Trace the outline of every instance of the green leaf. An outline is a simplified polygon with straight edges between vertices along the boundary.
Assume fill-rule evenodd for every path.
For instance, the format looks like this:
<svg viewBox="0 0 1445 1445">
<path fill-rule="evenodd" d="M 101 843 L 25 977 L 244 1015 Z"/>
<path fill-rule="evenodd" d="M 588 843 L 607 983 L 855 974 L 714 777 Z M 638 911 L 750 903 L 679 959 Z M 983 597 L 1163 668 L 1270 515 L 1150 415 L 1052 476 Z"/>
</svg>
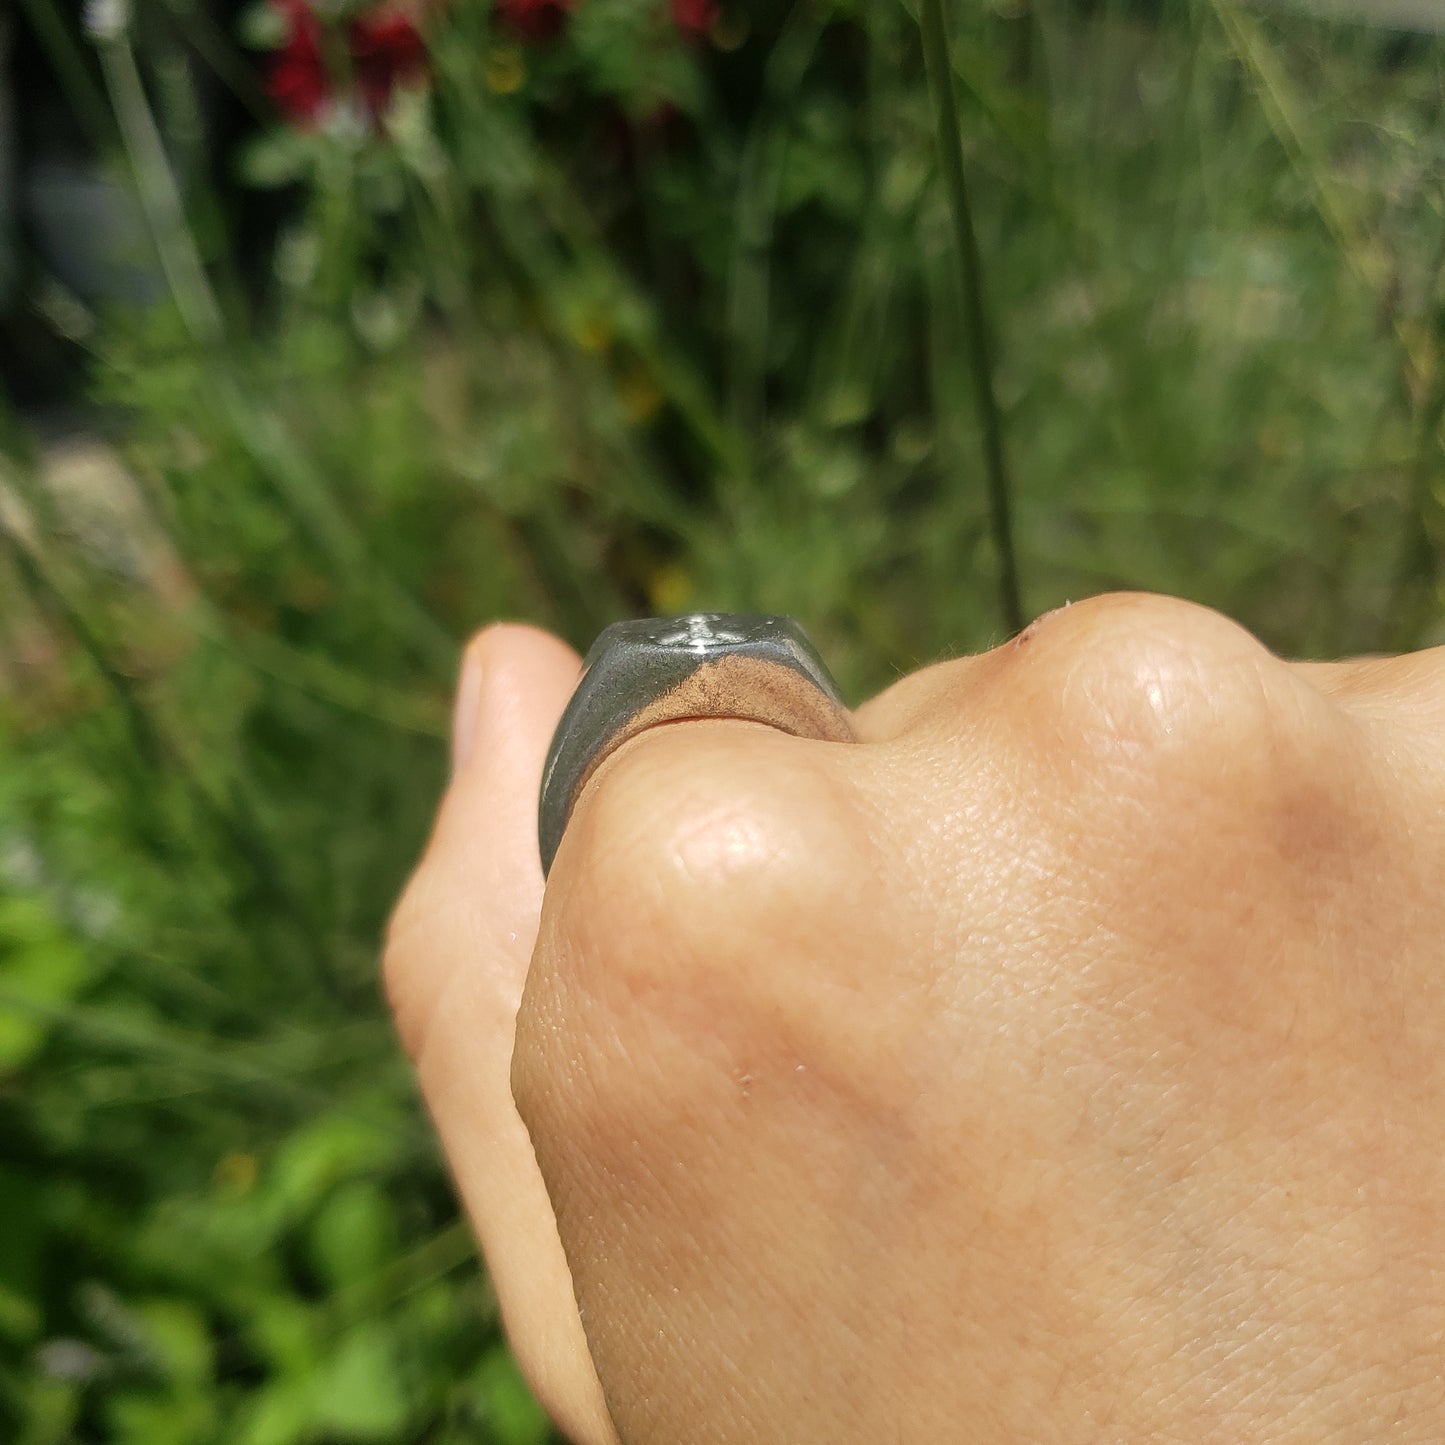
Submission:
<svg viewBox="0 0 1445 1445">
<path fill-rule="evenodd" d="M 27 1380 L 21 1405 L 25 1425 L 16 1445 L 70 1445 L 75 1438 L 74 1429 L 79 1413 L 81 1390 L 75 1383 L 38 1375 Z"/>
<path fill-rule="evenodd" d="M 0 1220 L 5 1221 L 0 1231 L 0 1338 L 16 1343 L 29 1343 L 39 1334 L 44 1319 L 36 1297 L 39 1293 L 42 1246 L 46 1233 L 45 1207 L 53 1200 L 52 1190 L 37 1176 L 0 1166 Z"/>
<path fill-rule="evenodd" d="M 40 1332 L 42 1317 L 37 1304 L 25 1295 L 0 1281 L 0 1338 L 12 1342 L 29 1342 L 34 1340 Z"/>
<path fill-rule="evenodd" d="M 283 127 L 276 127 L 255 137 L 241 149 L 237 162 L 239 177 L 243 184 L 256 189 L 278 189 L 302 180 L 311 170 L 314 164 L 315 150 L 310 138 L 298 131 Z"/>
<path fill-rule="evenodd" d="M 94 972 L 88 955 L 69 937 L 42 900 L 30 895 L 0 899 L 0 1072 L 17 1070 L 30 1061 L 43 1045 L 54 1024 L 56 1012 L 78 995 Z"/>
<path fill-rule="evenodd" d="M 235 1445 L 301 1445 L 315 1438 L 312 1380 L 306 1375 L 290 1375 L 268 1385 L 254 1397 L 252 1408 L 235 1439 Z"/>
<path fill-rule="evenodd" d="M 505 1348 L 496 1347 L 486 1356 L 476 1375 L 476 1386 L 481 1413 L 501 1445 L 543 1445 L 550 1437 L 550 1425 L 546 1416 L 529 1391 L 511 1355 Z"/>
<path fill-rule="evenodd" d="M 185 1392 L 174 1395 L 134 1392 L 114 1394 L 108 1399 L 106 1412 L 111 1426 L 110 1439 L 117 1445 L 208 1445 L 215 1437 L 216 1420 L 210 1398 L 204 1394 Z"/>
<path fill-rule="evenodd" d="M 285 17 L 281 10 L 269 0 L 257 0 L 241 11 L 237 21 L 237 34 L 243 45 L 250 49 L 265 50 L 277 49 L 285 43 L 287 36 L 287 25 Z"/>
<path fill-rule="evenodd" d="M 399 1141 L 382 1126 L 353 1116 L 329 1113 L 314 1120 L 288 1138 L 270 1171 L 263 1178 L 263 1188 L 280 1218 L 297 1219 L 313 1210 L 337 1184 L 382 1166 L 396 1151 Z"/>
<path fill-rule="evenodd" d="M 394 1209 L 383 1191 L 370 1180 L 357 1180 L 339 1188 L 321 1209 L 311 1229 L 311 1252 L 319 1273 L 336 1289 L 371 1279 L 394 1253 L 398 1238 Z"/>
<path fill-rule="evenodd" d="M 213 1367 L 213 1344 L 208 1324 L 200 1311 L 185 1300 L 163 1298 L 146 1301 L 136 1306 L 149 1342 L 168 1377 L 180 1384 L 198 1386 L 210 1383 Z"/>
<path fill-rule="evenodd" d="M 288 1295 L 276 1294 L 267 1297 L 252 1309 L 246 1323 L 246 1335 L 251 1344 L 284 1375 L 310 1378 L 320 1355 L 318 1342 L 320 1331 L 316 1308 Z"/>
<path fill-rule="evenodd" d="M 330 1431 L 349 1441 L 393 1441 L 406 1421 L 408 1410 L 391 1337 L 383 1325 L 371 1321 L 348 1334 L 329 1361 L 324 1364 L 316 1382 L 316 1419 Z"/>
</svg>

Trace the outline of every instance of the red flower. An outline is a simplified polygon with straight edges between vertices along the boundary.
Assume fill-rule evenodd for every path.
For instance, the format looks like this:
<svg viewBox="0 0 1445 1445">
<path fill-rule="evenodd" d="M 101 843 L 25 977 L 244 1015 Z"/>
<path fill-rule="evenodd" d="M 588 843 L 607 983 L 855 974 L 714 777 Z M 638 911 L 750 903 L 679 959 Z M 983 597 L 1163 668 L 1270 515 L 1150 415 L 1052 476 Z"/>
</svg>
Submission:
<svg viewBox="0 0 1445 1445">
<path fill-rule="evenodd" d="M 719 17 L 721 7 L 717 0 L 671 0 L 671 12 L 674 25 L 688 39 L 700 39 L 708 32 Z"/>
<path fill-rule="evenodd" d="M 302 0 L 272 0 L 288 24 L 285 45 L 273 56 L 267 88 L 273 100 L 290 120 L 303 124 L 314 121 L 330 92 L 330 81 L 321 58 L 319 22 Z"/>
<path fill-rule="evenodd" d="M 349 57 L 351 94 L 359 99 L 368 117 L 374 120 L 386 106 L 397 86 L 418 81 L 426 72 L 426 50 L 421 36 L 410 20 L 398 13 L 354 17 L 345 27 L 345 40 Z M 267 90 L 287 118 L 298 125 L 314 125 L 329 105 L 338 99 L 340 77 L 333 75 L 326 64 L 323 27 L 307 0 L 271 0 L 287 21 L 287 40 L 273 61 Z"/>
<path fill-rule="evenodd" d="M 371 114 L 376 115 L 385 109 L 394 90 L 400 85 L 415 83 L 425 76 L 427 53 L 421 36 L 411 21 L 399 14 L 359 19 L 350 26 L 351 61 L 354 79 Z"/>
<path fill-rule="evenodd" d="M 538 42 L 553 39 L 560 33 L 579 0 L 495 0 L 494 13 L 502 25 L 525 41 Z"/>
</svg>

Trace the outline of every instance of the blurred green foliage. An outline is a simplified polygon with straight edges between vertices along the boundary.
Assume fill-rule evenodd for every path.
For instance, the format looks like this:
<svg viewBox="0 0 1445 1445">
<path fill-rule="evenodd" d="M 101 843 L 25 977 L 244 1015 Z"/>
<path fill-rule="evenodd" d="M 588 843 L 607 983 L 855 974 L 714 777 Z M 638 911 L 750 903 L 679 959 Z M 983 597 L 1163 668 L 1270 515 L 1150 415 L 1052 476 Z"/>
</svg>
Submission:
<svg viewBox="0 0 1445 1445">
<path fill-rule="evenodd" d="M 156 84 L 138 34 L 163 49 L 198 11 L 156 3 L 70 65 L 105 95 L 104 126 L 149 216 L 171 293 L 165 305 L 77 318 L 97 418 L 126 466 L 76 481 L 7 414 L 0 520 L 0 1437 L 19 1445 L 543 1441 L 548 1431 L 499 1342 L 495 1307 L 380 1005 L 375 963 L 386 912 L 419 848 L 444 775 L 448 695 L 459 641 L 489 618 L 527 617 L 583 647 L 617 616 L 705 608 L 788 612 L 803 620 L 854 701 L 915 665 L 1002 637 L 963 317 L 915 16 L 902 6 L 819 0 L 783 7 L 727 2 L 706 36 L 681 34 L 652 0 L 582 0 L 546 43 L 504 29 L 481 0 L 450 0 L 427 11 L 427 83 L 398 88 L 375 120 L 342 104 L 310 128 L 269 118 L 236 160 L 243 195 L 280 188 L 284 221 L 256 287 L 227 247 L 223 200 L 176 181 L 175 87 Z M 1026 605 L 1032 613 L 1113 586 L 1165 589 L 1224 608 L 1282 650 L 1308 654 L 1441 642 L 1444 46 L 1213 4 L 1040 4 L 956 8 L 953 60 L 992 324 Z M 259 11 L 216 65 L 245 88 L 244 44 L 276 44 L 278 14 Z"/>
</svg>

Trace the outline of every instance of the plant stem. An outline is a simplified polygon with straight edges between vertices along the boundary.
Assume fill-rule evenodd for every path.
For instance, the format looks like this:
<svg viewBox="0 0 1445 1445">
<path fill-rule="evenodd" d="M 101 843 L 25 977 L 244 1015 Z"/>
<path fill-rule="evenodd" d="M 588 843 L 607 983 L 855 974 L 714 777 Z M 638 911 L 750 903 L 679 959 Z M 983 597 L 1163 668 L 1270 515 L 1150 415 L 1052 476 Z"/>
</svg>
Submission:
<svg viewBox="0 0 1445 1445">
<path fill-rule="evenodd" d="M 777 205 L 799 88 L 815 55 L 824 26 L 821 10 L 794 4 L 768 57 L 763 77 L 763 95 L 742 154 L 740 179 L 734 209 L 734 234 L 727 289 L 728 358 L 727 371 L 730 418 L 747 451 L 748 476 L 754 477 L 756 445 L 763 430 L 770 317 L 772 247 Z"/>
<path fill-rule="evenodd" d="M 145 704 L 134 680 L 118 665 L 93 618 L 54 569 L 44 547 L 14 521 L 15 509 L 12 503 L 10 519 L 0 515 L 0 538 L 16 567 L 23 587 L 34 597 L 41 614 L 50 614 L 70 632 L 118 705 L 142 771 L 127 778 L 132 785 L 144 777 L 176 776 L 191 802 L 248 871 L 258 898 L 277 909 L 275 916 L 292 927 L 303 948 L 309 952 L 321 987 L 334 995 L 339 987 L 334 965 L 308 901 L 296 892 L 260 813 L 240 777 L 218 784 L 206 777 L 203 769 Z M 250 941 L 268 968 L 274 963 L 258 931 Z"/>
<path fill-rule="evenodd" d="M 280 415 L 258 404 L 230 372 L 224 355 L 226 339 L 224 320 L 187 221 L 184 201 L 148 102 L 129 36 L 123 31 L 96 40 L 103 73 L 138 196 L 175 305 L 193 343 L 210 360 L 215 376 L 214 396 L 240 443 L 274 484 L 280 499 L 308 536 L 325 553 L 336 574 L 352 587 L 364 579 L 381 595 L 422 658 L 441 676 L 451 672 L 457 641 L 432 617 L 422 602 L 374 561 L 364 538 L 334 495 L 325 476 L 293 441 Z"/>
<path fill-rule="evenodd" d="M 1428 330 L 1431 346 L 1428 363 L 1415 404 L 1416 447 L 1411 467 L 1406 519 L 1389 602 L 1384 616 L 1385 650 L 1403 651 L 1422 646 L 1422 634 L 1437 615 L 1439 592 L 1439 559 L 1436 540 L 1440 531 L 1440 504 L 1436 499 L 1442 461 L 1441 428 L 1445 415 L 1445 231 L 1441 235 L 1431 271 L 1434 302 Z M 1406 389 L 1410 391 L 1407 358 Z"/>
<path fill-rule="evenodd" d="M 113 141 L 114 128 L 104 95 L 86 67 L 85 60 L 66 24 L 56 0 L 20 0 L 31 29 L 55 72 L 71 114 L 84 132 L 86 140 L 99 152 L 105 153 Z"/>
<path fill-rule="evenodd" d="M 130 43 L 123 33 L 97 41 L 102 70 L 134 179 L 137 194 L 175 304 L 194 342 L 205 348 L 217 348 L 225 341 L 225 331 L 220 311 L 187 226 L 184 204 L 159 132 L 150 111 Z"/>
<path fill-rule="evenodd" d="M 951 65 L 943 12 L 943 0 L 921 0 L 920 23 L 923 49 L 935 114 L 938 156 L 953 224 L 961 278 L 967 346 L 975 399 L 981 426 L 992 532 L 999 561 L 1000 607 L 1009 630 L 1020 631 L 1025 621 L 1011 519 L 1011 488 L 1006 464 L 1002 418 L 997 398 L 991 337 L 985 307 L 982 268 L 965 176 Z"/>
</svg>

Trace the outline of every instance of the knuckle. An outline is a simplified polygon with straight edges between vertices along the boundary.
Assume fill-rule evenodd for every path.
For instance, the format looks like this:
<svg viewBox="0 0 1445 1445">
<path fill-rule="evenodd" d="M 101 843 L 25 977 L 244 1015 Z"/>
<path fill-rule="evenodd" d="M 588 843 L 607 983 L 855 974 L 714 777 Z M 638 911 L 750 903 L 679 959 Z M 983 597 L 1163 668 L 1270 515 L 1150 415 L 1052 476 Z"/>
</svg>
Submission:
<svg viewBox="0 0 1445 1445">
<path fill-rule="evenodd" d="M 670 956 L 671 963 L 748 943 L 782 916 L 808 906 L 824 883 L 841 841 L 850 836 L 842 787 L 807 754 L 808 745 L 770 733 L 699 728 L 661 728 L 620 752 L 578 809 L 579 839 L 567 891 L 574 909 L 584 912 L 626 945 L 645 939 Z"/>
<path fill-rule="evenodd" d="M 641 1117 L 663 1128 L 665 1118 L 716 1097 L 719 1082 L 754 1071 L 745 1060 L 773 1053 L 796 1005 L 780 994 L 781 956 L 814 947 L 821 919 L 833 919 L 856 891 L 860 851 L 871 848 L 848 790 L 808 743 L 775 734 L 701 725 L 658 729 L 621 749 L 578 802 L 566 858 L 560 850 L 548 894 L 518 1031 L 512 1083 L 522 1117 L 544 1117 L 569 1137 L 633 1130 Z"/>
<path fill-rule="evenodd" d="M 1064 772 L 1074 785 L 1099 785 L 1116 795 L 1149 798 L 1172 808 L 1185 795 L 1209 794 L 1240 802 L 1268 776 L 1277 779 L 1310 759 L 1314 742 L 1328 733 L 1329 716 L 1321 698 L 1299 682 L 1287 666 L 1243 628 L 1208 608 L 1172 599 L 1136 594 L 1111 594 L 1042 617 L 1016 641 L 1009 713 L 1029 742 L 1031 755 Z"/>
<path fill-rule="evenodd" d="M 1068 876 L 1083 915 L 1152 942 L 1142 954 L 1109 953 L 1091 977 L 1132 989 L 1139 973 L 1125 958 L 1198 960 L 1209 978 L 1219 976 L 1218 930 L 1233 918 L 1238 938 L 1260 938 L 1267 920 L 1289 919 L 1313 928 L 1323 891 L 1347 877 L 1368 791 L 1363 735 L 1341 711 L 1242 628 L 1207 609 L 1162 598 L 1104 597 L 1043 619 L 1008 664 L 1014 675 L 999 695 L 1006 725 L 1010 816 L 1021 819 L 1053 876 Z"/>
</svg>

